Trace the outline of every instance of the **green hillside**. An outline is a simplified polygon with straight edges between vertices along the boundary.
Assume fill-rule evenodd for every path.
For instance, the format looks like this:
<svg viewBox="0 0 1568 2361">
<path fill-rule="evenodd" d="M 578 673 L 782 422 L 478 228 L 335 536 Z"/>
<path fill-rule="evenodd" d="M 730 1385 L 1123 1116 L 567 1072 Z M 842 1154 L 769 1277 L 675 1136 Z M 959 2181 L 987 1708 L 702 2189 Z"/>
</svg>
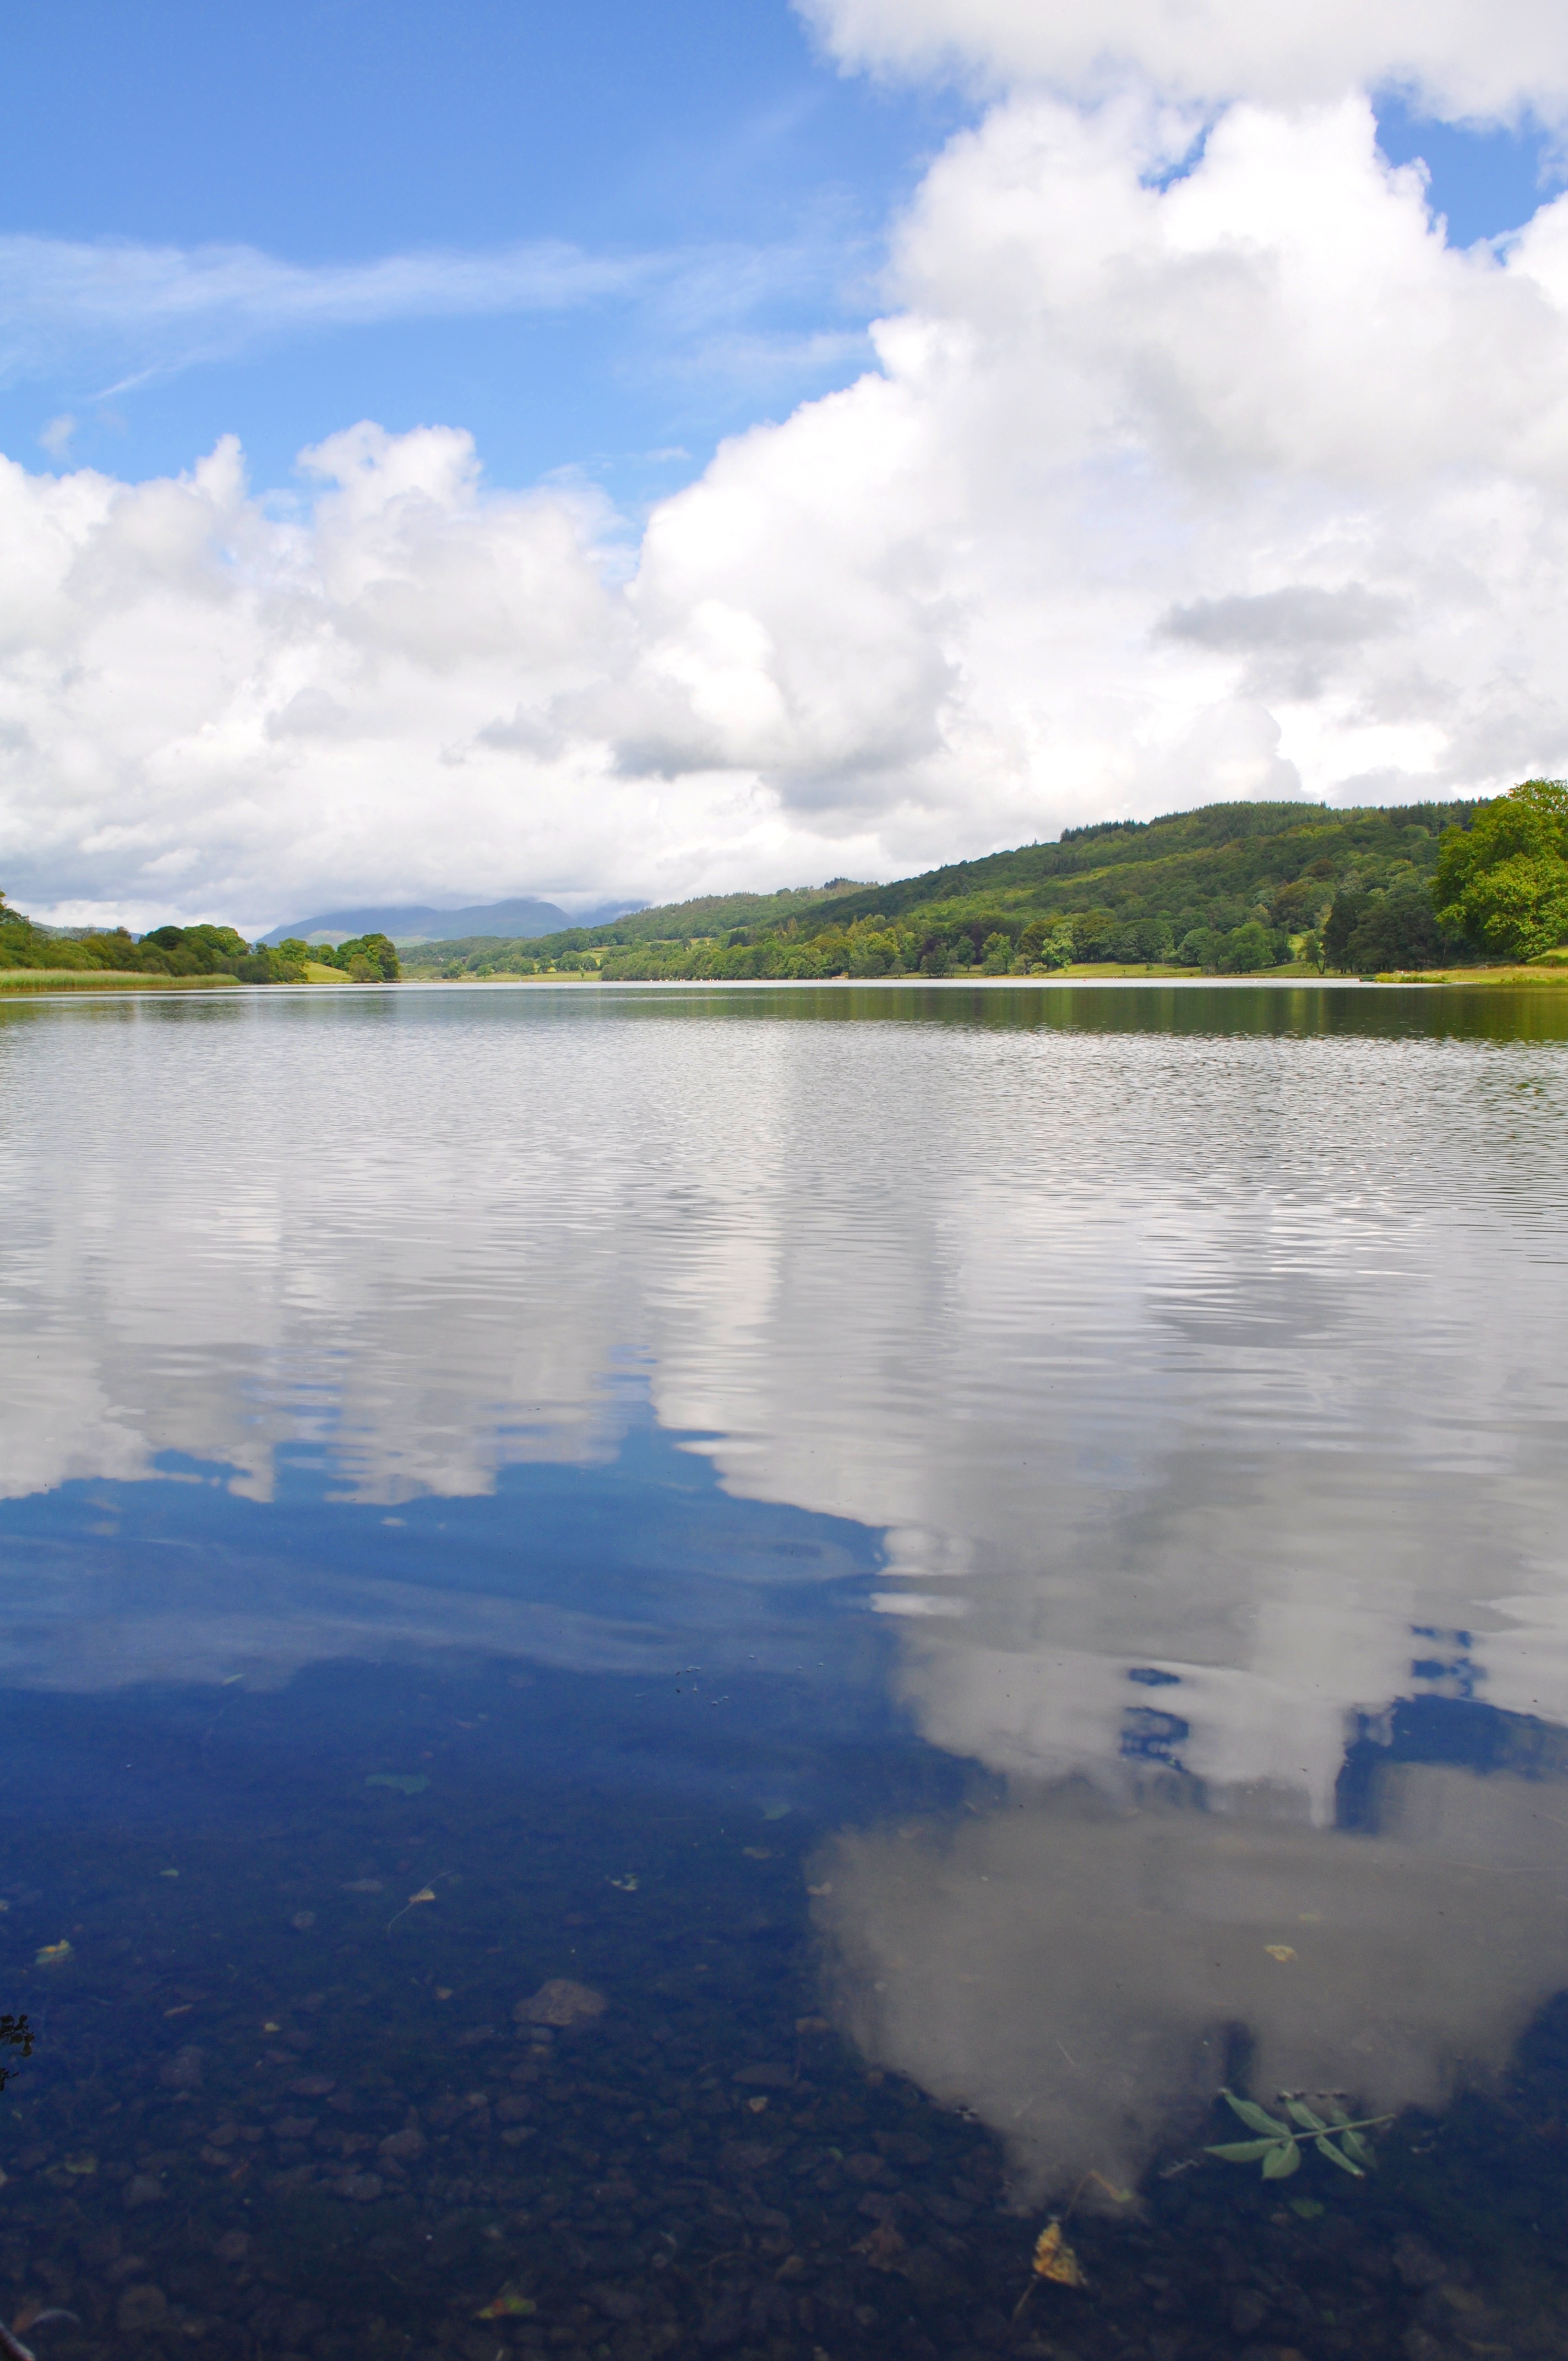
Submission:
<svg viewBox="0 0 1568 2361">
<path fill-rule="evenodd" d="M 645 946 L 660 951 L 684 950 L 695 942 L 723 941 L 738 928 L 758 935 L 771 933 L 844 894 L 874 890 L 838 878 L 820 887 L 783 888 L 770 894 L 745 892 L 707 896 L 630 913 L 599 928 L 568 928 L 543 937 L 499 939 L 493 936 L 471 936 L 407 947 L 402 959 L 405 974 L 434 974 L 455 966 L 466 972 L 516 972 L 517 959 L 550 965 L 553 955 L 576 953 L 606 946 Z"/>
<path fill-rule="evenodd" d="M 716 897 L 642 911 L 607 926 L 511 943 L 482 939 L 422 946 L 404 961 L 411 975 L 595 972 L 609 979 L 1025 972 L 1086 964 L 1162 964 L 1212 972 L 1252 972 L 1347 951 L 1357 925 L 1376 915 L 1383 965 L 1431 965 L 1456 949 L 1433 918 L 1430 887 L 1444 828 L 1468 828 L 1477 806 L 1470 801 L 1348 810 L 1296 802 L 1220 804 L 1146 822 L 1112 822 L 1066 832 L 1058 842 L 1028 845 L 878 886 L 836 882 L 819 890 Z"/>
</svg>

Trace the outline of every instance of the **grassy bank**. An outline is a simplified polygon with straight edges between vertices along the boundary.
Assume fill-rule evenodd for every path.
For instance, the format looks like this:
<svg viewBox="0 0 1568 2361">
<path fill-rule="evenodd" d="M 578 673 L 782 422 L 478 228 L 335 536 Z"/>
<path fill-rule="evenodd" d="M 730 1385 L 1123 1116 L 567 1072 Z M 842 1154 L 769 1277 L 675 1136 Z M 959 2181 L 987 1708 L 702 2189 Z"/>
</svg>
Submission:
<svg viewBox="0 0 1568 2361">
<path fill-rule="evenodd" d="M 1374 979 L 1379 983 L 1498 986 L 1543 985 L 1552 986 L 1568 983 L 1568 967 L 1555 957 L 1548 961 L 1517 964 L 1381 972 Z"/>
<path fill-rule="evenodd" d="M 222 972 L 186 976 L 170 976 L 155 972 L 103 969 L 19 969 L 0 970 L 0 994 L 91 991 L 182 991 L 238 988 L 243 980 Z M 343 986 L 352 982 L 348 975 L 337 969 L 314 961 L 305 963 L 303 979 L 307 983 Z"/>
<path fill-rule="evenodd" d="M 214 988 L 238 988 L 238 979 L 223 972 L 178 977 L 139 972 L 96 969 L 20 969 L 0 970 L 0 994 L 103 990 L 175 991 Z"/>
</svg>

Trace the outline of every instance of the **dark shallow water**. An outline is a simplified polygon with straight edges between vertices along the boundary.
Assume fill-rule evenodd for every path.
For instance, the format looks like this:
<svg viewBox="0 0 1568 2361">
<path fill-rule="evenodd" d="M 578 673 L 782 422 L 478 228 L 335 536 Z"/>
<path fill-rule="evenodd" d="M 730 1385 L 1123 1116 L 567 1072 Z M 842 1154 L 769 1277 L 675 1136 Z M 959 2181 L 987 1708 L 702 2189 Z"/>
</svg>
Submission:
<svg viewBox="0 0 1568 2361">
<path fill-rule="evenodd" d="M 1028 991 L 414 991 L 0 1006 L 0 2011 L 27 2011 L 38 2039 L 0 2099 L 0 2312 L 48 2361 L 193 2354 L 222 2361 L 939 2356 L 1448 2357 L 1568 2353 L 1568 1579 L 1564 1565 L 1568 994 L 1158 987 Z M 1223 2085 L 1384 2117 L 1365 2179 L 1313 2151 L 1283 2180 L 1203 2151 L 1241 2133 Z M 1086 2286 L 1030 2281 L 1036 2236 L 1068 2208 Z"/>
</svg>

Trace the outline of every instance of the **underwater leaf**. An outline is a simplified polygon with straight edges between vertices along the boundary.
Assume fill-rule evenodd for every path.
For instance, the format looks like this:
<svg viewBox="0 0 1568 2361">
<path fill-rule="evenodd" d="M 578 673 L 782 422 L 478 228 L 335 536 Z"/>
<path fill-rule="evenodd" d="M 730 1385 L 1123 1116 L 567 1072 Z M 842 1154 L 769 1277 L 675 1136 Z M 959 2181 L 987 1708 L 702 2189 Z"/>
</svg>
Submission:
<svg viewBox="0 0 1568 2361">
<path fill-rule="evenodd" d="M 1314 2144 L 1319 2151 L 1354 2177 L 1364 2178 L 1365 2174 L 1359 2165 L 1352 2161 L 1329 2137 L 1323 2136 L 1317 2139 Z"/>
<path fill-rule="evenodd" d="M 1208 2147 L 1203 2152 L 1229 2161 L 1245 2162 L 1255 2161 L 1280 2146 L 1277 2139 L 1259 2139 L 1252 2141 Z"/>
<path fill-rule="evenodd" d="M 1269 2114 L 1266 2110 L 1255 2103 L 1239 2098 L 1226 2088 L 1221 2094 L 1236 2115 L 1255 2131 L 1271 2134 L 1279 2138 L 1289 2138 L 1289 2125 Z"/>
<path fill-rule="evenodd" d="M 1299 2099 L 1291 2099 L 1287 2102 L 1288 2111 L 1297 2125 L 1317 2133 L 1327 2132 L 1331 2126 L 1315 2111 Z"/>
<path fill-rule="evenodd" d="M 1300 2150 L 1293 2138 L 1272 2147 L 1263 2160 L 1262 2170 L 1264 2179 L 1276 2180 L 1291 2176 L 1299 2168 L 1301 2161 Z"/>
<path fill-rule="evenodd" d="M 473 2315 L 477 2320 L 495 2320 L 513 2316 L 529 2316 L 536 2313 L 537 2306 L 533 2300 L 526 2296 L 512 2283 L 507 2282 L 491 2303 Z"/>
<path fill-rule="evenodd" d="M 1361 2164 L 1370 2169 L 1375 2165 L 1375 2158 L 1358 2126 L 1347 2114 L 1343 2105 L 1336 2101 L 1330 2103 L 1329 2114 L 1334 2136 L 1338 2138 L 1343 2148 Z M 1391 2121 L 1391 2117 L 1365 2119 L 1380 2124 Z"/>
<path fill-rule="evenodd" d="M 428 1776 L 422 1774 L 367 1773 L 365 1784 L 394 1790 L 409 1797 L 427 1790 L 430 1784 Z"/>
<path fill-rule="evenodd" d="M 1041 2233 L 1035 2249 L 1032 2265 L 1035 2277 L 1068 2286 L 1081 2287 L 1086 2283 L 1075 2252 L 1064 2238 L 1060 2221 L 1052 2220 Z"/>
</svg>

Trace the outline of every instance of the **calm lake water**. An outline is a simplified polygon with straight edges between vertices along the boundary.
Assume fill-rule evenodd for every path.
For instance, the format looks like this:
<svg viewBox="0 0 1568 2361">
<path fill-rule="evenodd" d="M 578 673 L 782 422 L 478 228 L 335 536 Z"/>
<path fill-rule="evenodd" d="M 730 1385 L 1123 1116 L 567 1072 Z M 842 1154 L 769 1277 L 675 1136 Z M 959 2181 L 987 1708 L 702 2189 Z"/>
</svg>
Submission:
<svg viewBox="0 0 1568 2361">
<path fill-rule="evenodd" d="M 0 2098 L 0 2312 L 44 2360 L 403 2361 L 735 2355 L 740 2361 L 1365 2356 L 1420 2361 L 1568 2350 L 1568 994 L 1146 986 L 1011 990 L 402 989 L 0 1003 L 0 2010 L 26 2011 L 38 2039 Z M 1380 2121 L 1361 2174 L 1307 2145 L 1284 2178 L 1204 2151 L 1250 2136 L 1219 2093 Z M 1056 2214 L 1084 2284 L 1032 2275 L 1036 2238 Z"/>
</svg>

